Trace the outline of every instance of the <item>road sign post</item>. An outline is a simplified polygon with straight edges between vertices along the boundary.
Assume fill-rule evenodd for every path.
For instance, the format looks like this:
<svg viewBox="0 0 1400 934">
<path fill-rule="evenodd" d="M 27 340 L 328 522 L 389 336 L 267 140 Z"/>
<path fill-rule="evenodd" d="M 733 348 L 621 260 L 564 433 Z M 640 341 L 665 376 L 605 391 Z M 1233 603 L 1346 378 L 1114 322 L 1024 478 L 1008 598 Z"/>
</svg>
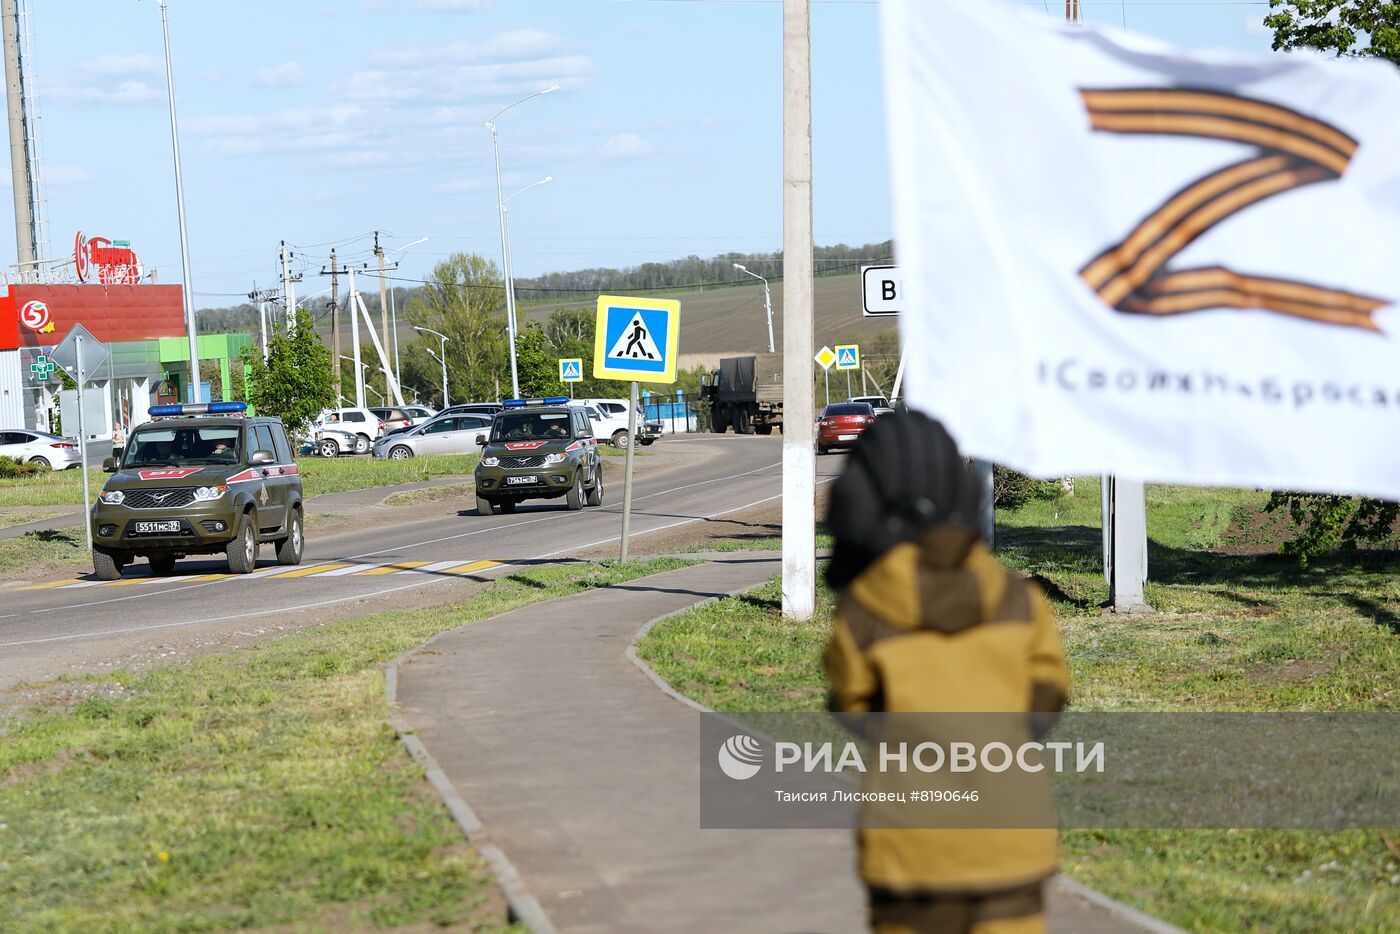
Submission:
<svg viewBox="0 0 1400 934">
<path fill-rule="evenodd" d="M 847 383 L 847 396 L 849 400 L 852 396 L 851 372 L 860 368 L 861 363 L 859 346 L 855 344 L 837 345 L 835 349 L 836 362 L 834 367 L 839 371 L 845 371 Z"/>
<path fill-rule="evenodd" d="M 620 559 L 627 562 L 629 551 L 633 468 L 636 443 L 637 413 L 640 381 L 655 383 L 675 383 L 678 359 L 680 306 L 678 301 L 604 295 L 598 298 L 594 354 L 594 378 L 630 381 L 627 445 L 625 465 Z M 561 376 L 565 361 L 561 361 Z"/>
<path fill-rule="evenodd" d="M 85 385 L 105 366 L 110 357 L 109 349 L 94 337 L 83 325 L 77 323 L 57 346 L 51 356 L 53 362 L 71 374 L 77 386 L 79 448 L 82 477 L 81 481 L 84 508 L 83 521 L 87 546 L 90 551 L 92 546 L 90 520 L 90 494 L 87 470 L 87 443 L 83 394 Z M 194 375 L 196 382 L 198 378 L 197 371 Z"/>
<path fill-rule="evenodd" d="M 830 406 L 829 375 L 830 368 L 837 362 L 837 354 L 829 347 L 824 345 L 814 356 L 815 361 L 824 371 L 825 404 Z"/>
</svg>

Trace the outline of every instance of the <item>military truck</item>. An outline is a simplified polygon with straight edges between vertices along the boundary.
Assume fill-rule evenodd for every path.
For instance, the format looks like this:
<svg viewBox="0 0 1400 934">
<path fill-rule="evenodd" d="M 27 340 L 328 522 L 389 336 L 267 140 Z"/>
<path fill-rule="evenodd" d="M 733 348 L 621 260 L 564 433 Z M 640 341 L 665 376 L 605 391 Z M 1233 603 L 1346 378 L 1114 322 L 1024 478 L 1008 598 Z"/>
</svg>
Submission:
<svg viewBox="0 0 1400 934">
<path fill-rule="evenodd" d="M 775 429 L 782 430 L 782 378 L 781 357 L 773 355 L 722 358 L 718 369 L 712 373 L 708 384 L 702 388 L 702 397 L 710 402 L 712 430 L 722 434 L 731 426 L 736 433 L 770 435 Z"/>
</svg>

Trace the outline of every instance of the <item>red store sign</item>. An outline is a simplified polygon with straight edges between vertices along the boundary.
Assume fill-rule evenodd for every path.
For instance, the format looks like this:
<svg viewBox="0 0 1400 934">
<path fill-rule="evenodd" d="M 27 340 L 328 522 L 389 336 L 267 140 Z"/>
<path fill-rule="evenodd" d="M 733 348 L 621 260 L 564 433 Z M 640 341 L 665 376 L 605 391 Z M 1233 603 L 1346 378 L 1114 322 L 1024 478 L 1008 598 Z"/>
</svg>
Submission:
<svg viewBox="0 0 1400 934">
<path fill-rule="evenodd" d="M 86 238 L 81 231 L 76 234 L 74 254 L 77 276 L 80 282 L 94 281 L 106 285 L 138 285 L 143 274 L 143 267 L 138 257 L 125 241 L 116 242 L 100 237 Z"/>
</svg>

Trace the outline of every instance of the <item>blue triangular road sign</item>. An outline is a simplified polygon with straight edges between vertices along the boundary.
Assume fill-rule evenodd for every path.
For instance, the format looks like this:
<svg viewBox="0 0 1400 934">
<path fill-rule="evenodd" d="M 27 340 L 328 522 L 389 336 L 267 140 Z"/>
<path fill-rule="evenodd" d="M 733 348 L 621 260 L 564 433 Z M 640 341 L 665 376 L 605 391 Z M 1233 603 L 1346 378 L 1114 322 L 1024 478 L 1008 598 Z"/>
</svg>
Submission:
<svg viewBox="0 0 1400 934">
<path fill-rule="evenodd" d="M 856 362 L 854 351 L 849 348 L 843 348 L 840 352 L 839 364 L 843 366 L 854 366 Z"/>
<path fill-rule="evenodd" d="M 575 378 L 579 376 L 579 370 L 577 364 L 570 362 L 565 365 L 563 375 L 567 378 Z"/>
</svg>

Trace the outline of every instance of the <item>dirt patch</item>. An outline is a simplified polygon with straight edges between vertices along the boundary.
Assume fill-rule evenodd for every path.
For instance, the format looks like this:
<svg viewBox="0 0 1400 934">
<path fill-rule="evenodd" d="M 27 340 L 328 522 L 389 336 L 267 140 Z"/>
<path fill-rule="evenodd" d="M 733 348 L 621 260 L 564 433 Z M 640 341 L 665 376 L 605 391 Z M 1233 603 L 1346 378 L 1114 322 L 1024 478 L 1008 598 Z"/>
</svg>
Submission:
<svg viewBox="0 0 1400 934">
<path fill-rule="evenodd" d="M 1295 536 L 1299 530 L 1286 511 L 1267 512 L 1262 508 L 1253 508 L 1241 506 L 1236 509 L 1227 528 L 1220 538 L 1220 544 L 1215 550 L 1223 554 L 1244 556 L 1251 555 L 1277 554 L 1282 544 Z"/>
<path fill-rule="evenodd" d="M 1246 676 L 1249 680 L 1257 682 L 1273 682 L 1307 680 L 1325 674 L 1334 666 L 1335 662 L 1330 660 L 1291 660 L 1280 665 L 1264 666 L 1247 671 Z"/>
</svg>

